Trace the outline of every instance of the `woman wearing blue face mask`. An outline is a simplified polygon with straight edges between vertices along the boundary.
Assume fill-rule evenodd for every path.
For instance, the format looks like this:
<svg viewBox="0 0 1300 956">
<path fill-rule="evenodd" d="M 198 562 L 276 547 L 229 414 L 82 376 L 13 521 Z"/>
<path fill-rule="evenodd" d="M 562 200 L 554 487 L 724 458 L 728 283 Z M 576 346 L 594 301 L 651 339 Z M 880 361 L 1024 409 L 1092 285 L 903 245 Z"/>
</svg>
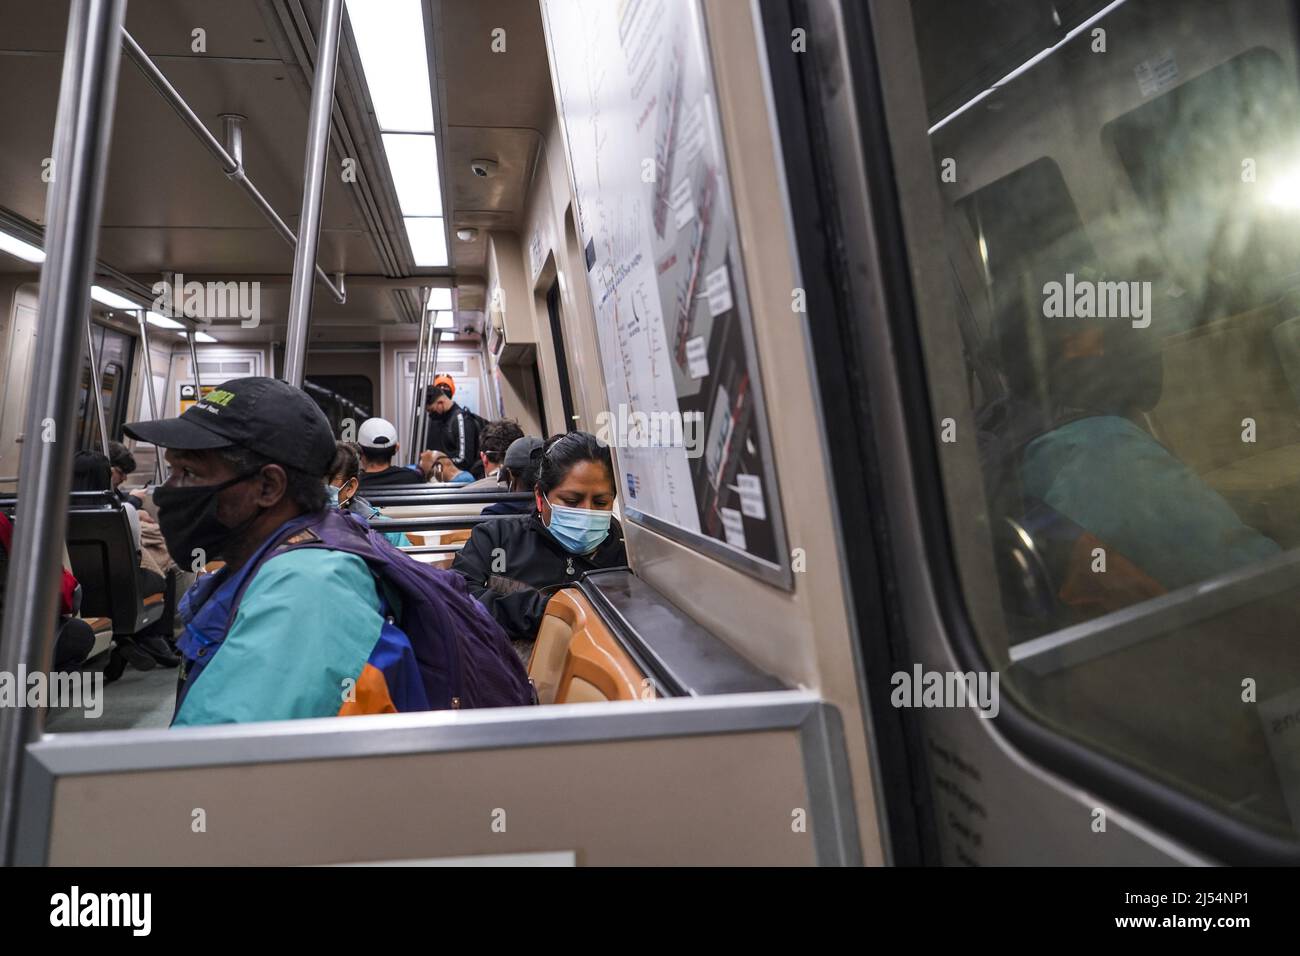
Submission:
<svg viewBox="0 0 1300 956">
<path fill-rule="evenodd" d="M 549 595 L 540 591 L 576 582 L 587 571 L 626 565 L 626 557 L 621 530 L 612 513 L 616 490 L 610 450 L 589 433 L 576 432 L 553 437 L 532 453 L 537 476 L 533 512 L 525 515 L 504 515 L 476 526 L 451 568 L 465 577 L 470 589 L 494 616 L 525 657 L 535 639 Z"/>
<path fill-rule="evenodd" d="M 336 454 L 325 480 L 328 507 L 337 508 L 356 515 L 369 522 L 388 520 L 381 514 L 379 509 L 371 505 L 358 495 L 361 467 L 359 446 L 352 442 L 336 441 Z M 402 532 L 384 533 L 385 538 L 396 547 L 411 547 L 411 541 Z"/>
</svg>

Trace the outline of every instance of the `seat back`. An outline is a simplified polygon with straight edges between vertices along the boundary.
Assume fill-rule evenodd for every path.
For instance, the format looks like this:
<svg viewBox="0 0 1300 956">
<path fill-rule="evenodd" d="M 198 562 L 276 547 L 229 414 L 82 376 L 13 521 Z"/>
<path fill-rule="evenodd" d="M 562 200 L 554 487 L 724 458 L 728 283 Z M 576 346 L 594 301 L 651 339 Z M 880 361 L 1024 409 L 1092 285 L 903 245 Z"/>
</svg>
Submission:
<svg viewBox="0 0 1300 956">
<path fill-rule="evenodd" d="M 81 613 L 85 616 L 111 617 L 114 633 L 133 634 L 160 619 L 164 608 L 161 599 L 145 606 L 146 595 L 140 594 L 137 573 L 138 563 L 128 518 L 121 503 L 90 508 L 73 508 L 68 514 L 67 548 L 72 570 L 83 589 Z"/>
<path fill-rule="evenodd" d="M 529 664 L 529 674 L 542 704 L 641 699 L 647 686 L 645 676 L 582 593 L 577 588 L 567 588 L 556 593 L 547 604 Z"/>
</svg>

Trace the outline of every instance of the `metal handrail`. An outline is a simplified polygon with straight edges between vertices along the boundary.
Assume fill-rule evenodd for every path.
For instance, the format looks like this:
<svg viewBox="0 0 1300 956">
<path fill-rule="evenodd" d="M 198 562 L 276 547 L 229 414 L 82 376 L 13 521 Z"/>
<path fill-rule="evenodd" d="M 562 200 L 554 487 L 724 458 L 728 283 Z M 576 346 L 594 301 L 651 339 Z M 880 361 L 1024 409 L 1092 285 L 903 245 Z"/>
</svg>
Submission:
<svg viewBox="0 0 1300 956">
<path fill-rule="evenodd" d="M 304 181 L 286 331 L 283 380 L 300 388 L 305 376 L 306 350 L 310 325 L 314 286 L 310 269 L 321 270 L 316 261 L 322 216 L 324 183 L 335 90 L 335 81 L 342 20 L 342 0 L 323 0 L 320 31 L 316 45 L 316 57 L 304 163 Z"/>
<path fill-rule="evenodd" d="M 123 26 L 121 33 L 123 50 L 154 88 L 171 106 L 204 146 L 219 162 L 224 173 L 247 193 L 274 228 L 296 250 L 299 239 L 247 176 L 241 163 L 235 159 L 215 137 L 130 33 Z M 345 304 L 346 296 L 317 264 L 315 270 L 317 277 L 330 291 L 338 303 Z"/>
</svg>

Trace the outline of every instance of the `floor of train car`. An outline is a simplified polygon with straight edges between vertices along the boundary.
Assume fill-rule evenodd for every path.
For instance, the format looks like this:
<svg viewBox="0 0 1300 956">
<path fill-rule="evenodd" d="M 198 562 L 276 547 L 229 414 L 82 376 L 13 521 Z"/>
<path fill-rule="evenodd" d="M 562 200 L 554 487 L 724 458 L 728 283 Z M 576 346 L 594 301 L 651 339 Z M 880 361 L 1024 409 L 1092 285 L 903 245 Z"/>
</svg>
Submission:
<svg viewBox="0 0 1300 956">
<path fill-rule="evenodd" d="M 60 733 L 166 727 L 170 725 L 174 707 L 177 676 L 177 669 L 158 667 L 145 672 L 129 666 L 119 679 L 103 686 L 102 713 L 96 717 L 89 716 L 81 708 L 51 708 L 47 713 L 45 732 Z M 108 660 L 107 652 L 87 664 L 84 669 L 90 671 L 102 671 Z"/>
</svg>

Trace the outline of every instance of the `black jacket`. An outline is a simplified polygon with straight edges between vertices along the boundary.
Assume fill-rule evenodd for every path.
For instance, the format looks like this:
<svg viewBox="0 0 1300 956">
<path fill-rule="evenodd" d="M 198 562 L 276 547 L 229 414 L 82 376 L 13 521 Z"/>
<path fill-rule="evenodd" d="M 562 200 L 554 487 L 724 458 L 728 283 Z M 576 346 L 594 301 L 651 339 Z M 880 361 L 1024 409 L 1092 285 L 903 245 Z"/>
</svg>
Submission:
<svg viewBox="0 0 1300 956">
<path fill-rule="evenodd" d="M 412 470 L 405 466 L 391 466 L 381 472 L 369 473 L 363 472 L 360 476 L 358 493 L 364 493 L 383 488 L 393 488 L 410 485 L 425 485 L 425 480 L 421 473 Z"/>
<path fill-rule="evenodd" d="M 481 462 L 479 458 L 479 430 L 477 417 L 454 402 L 447 412 L 441 415 L 429 413 L 425 442 L 425 450 L 441 451 L 450 457 L 458 469 L 474 472 L 477 478 L 483 477 Z"/>
<path fill-rule="evenodd" d="M 622 533 L 617 521 L 613 519 L 607 539 L 590 555 L 571 555 L 551 536 L 537 514 L 503 516 L 477 526 L 453 561 L 452 569 L 465 577 L 470 590 L 486 607 L 512 640 L 530 640 L 535 639 L 550 593 L 540 593 L 538 589 L 573 583 L 586 571 L 626 565 L 626 555 Z"/>
</svg>

